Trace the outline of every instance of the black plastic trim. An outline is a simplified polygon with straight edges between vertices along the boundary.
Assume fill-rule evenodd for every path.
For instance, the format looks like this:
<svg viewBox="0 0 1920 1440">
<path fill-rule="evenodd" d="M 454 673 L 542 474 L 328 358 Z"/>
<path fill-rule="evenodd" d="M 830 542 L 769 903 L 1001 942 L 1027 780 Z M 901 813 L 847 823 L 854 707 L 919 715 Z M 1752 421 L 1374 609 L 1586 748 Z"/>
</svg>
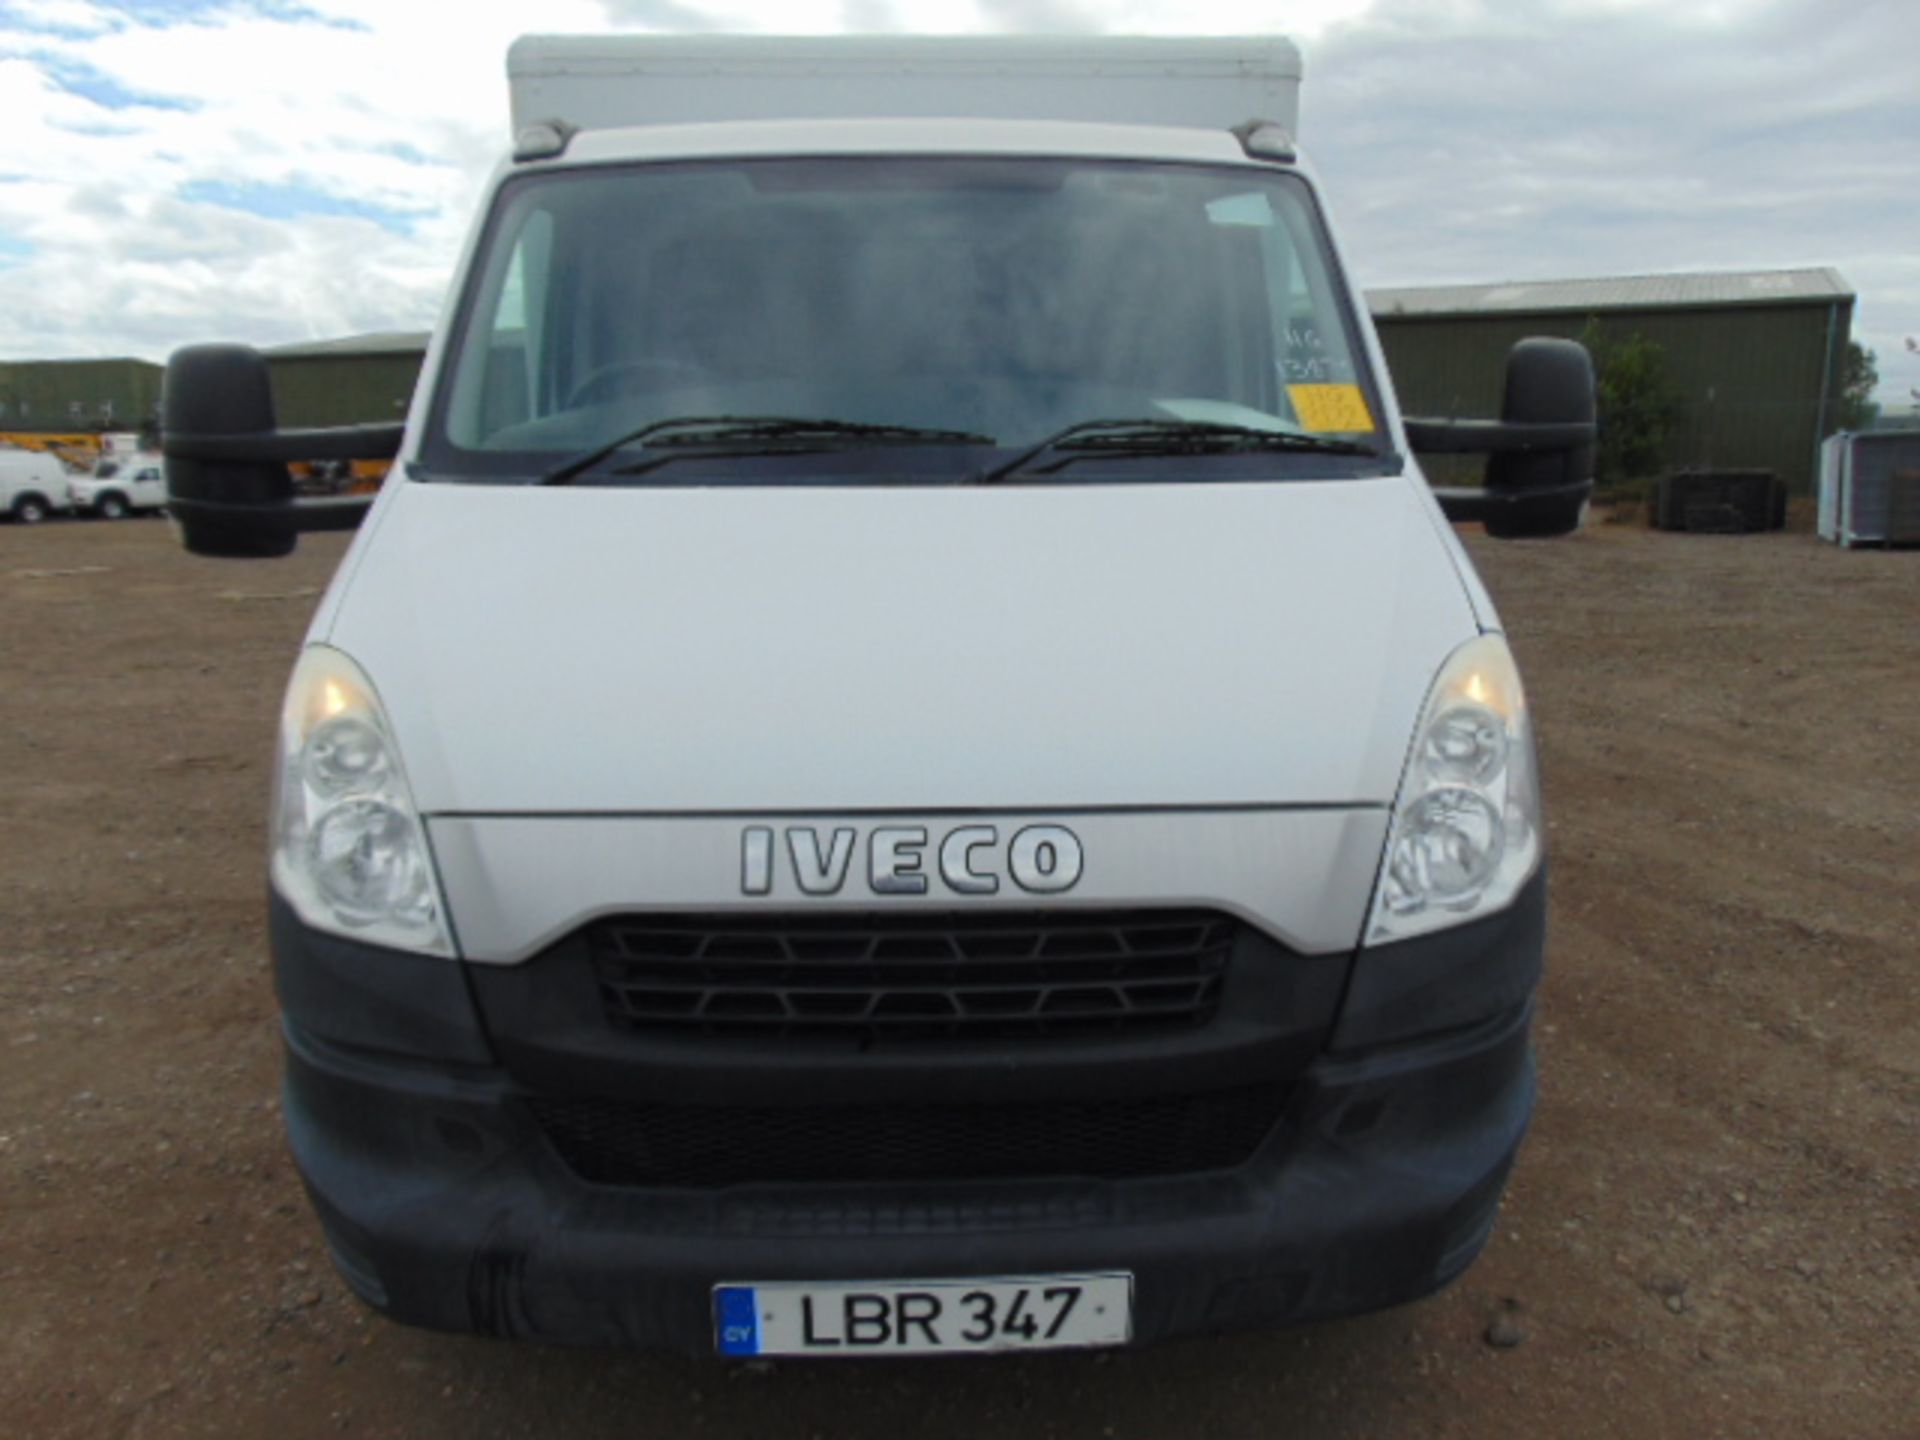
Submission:
<svg viewBox="0 0 1920 1440">
<path fill-rule="evenodd" d="M 847 1035 L 744 1037 L 642 1033 L 617 1028 L 609 1019 L 583 929 L 530 960 L 513 966 L 469 966 L 471 985 L 489 1041 L 513 1079 L 534 1093 L 712 1104 L 795 1106 L 857 1104 L 881 1095 L 905 1103 L 994 1103 L 1046 1098 L 1144 1097 L 1289 1080 L 1322 1052 L 1347 980 L 1351 955 L 1298 956 L 1244 923 L 1238 928 L 1216 1012 L 1207 1025 L 1171 1031 L 1016 1039 L 869 1040 Z"/>
<path fill-rule="evenodd" d="M 316 930 L 300 920 L 285 900 L 269 889 L 269 935 L 276 987 L 286 1024 L 320 1040 L 351 1048 L 466 1065 L 488 1065 L 494 1058 L 482 1034 L 462 964 L 449 958 L 420 955 L 364 944 Z"/>
<path fill-rule="evenodd" d="M 296 1159 L 344 1279 L 393 1319 L 449 1330 L 712 1353 L 711 1287 L 721 1281 L 1128 1271 L 1135 1276 L 1135 1341 L 1322 1318 L 1413 1300 L 1451 1281 L 1483 1247 L 1535 1099 L 1528 1029 L 1544 934 L 1544 872 L 1499 916 L 1351 956 L 1296 957 L 1244 926 L 1230 992 L 1214 1024 L 1145 1044 L 1086 1040 L 952 1047 L 633 1044 L 607 1024 L 582 950 L 565 945 L 522 967 L 483 967 L 389 950 L 314 931 L 270 895 L 275 971 L 287 1022 L 286 1126 Z M 587 1183 L 544 1142 L 529 1102 L 559 1093 L 666 1104 L 817 1104 L 1167 1095 L 1244 1076 L 1288 1088 L 1285 1112 L 1255 1153 L 1234 1170 L 1134 1179 L 1047 1178 L 730 1184 L 718 1189 Z M 495 1057 L 478 1019 L 480 1006 L 506 1036 Z"/>
<path fill-rule="evenodd" d="M 463 1080 L 366 1056 L 337 1056 L 290 1030 L 285 1112 L 293 1150 L 344 1276 L 364 1298 L 397 1320 L 449 1330 L 712 1353 L 711 1290 L 716 1282 L 1056 1273 L 1119 1269 L 1135 1275 L 1135 1341 L 1330 1317 L 1411 1300 L 1451 1281 L 1484 1245 L 1535 1097 L 1526 1007 L 1440 1041 L 1318 1062 L 1303 1076 L 1287 1115 L 1248 1165 L 1231 1173 L 1134 1181 L 1014 1181 L 902 1185 L 748 1186 L 717 1192 L 592 1186 L 575 1179 L 545 1150 L 504 1075 Z"/>
<path fill-rule="evenodd" d="M 1350 986 L 1328 1048 L 1336 1052 L 1370 1048 L 1455 1029 L 1528 1004 L 1543 971 L 1546 929 L 1547 873 L 1544 862 L 1509 907 L 1487 918 L 1394 943 L 1363 949 L 1355 959 Z"/>
</svg>

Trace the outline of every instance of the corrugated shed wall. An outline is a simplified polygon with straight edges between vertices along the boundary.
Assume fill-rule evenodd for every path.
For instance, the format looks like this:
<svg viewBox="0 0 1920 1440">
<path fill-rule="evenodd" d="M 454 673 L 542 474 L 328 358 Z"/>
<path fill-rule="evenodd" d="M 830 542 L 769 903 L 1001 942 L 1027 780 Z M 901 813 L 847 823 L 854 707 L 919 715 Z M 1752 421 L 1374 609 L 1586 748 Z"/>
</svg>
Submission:
<svg viewBox="0 0 1920 1440">
<path fill-rule="evenodd" d="M 269 367 L 279 423 L 288 428 L 308 428 L 361 423 L 404 421 L 424 356 L 415 352 L 387 352 L 372 354 L 269 356 Z"/>
<path fill-rule="evenodd" d="M 162 367 L 136 359 L 77 360 L 0 362 L 0 430 L 53 431 L 137 430 L 155 414 L 159 399 Z"/>
<path fill-rule="evenodd" d="M 1668 372 L 1685 407 L 1669 448 L 1668 469 L 1696 465 L 1775 469 L 1796 492 L 1812 490 L 1818 441 L 1834 428 L 1840 375 L 1851 318 L 1851 301 L 1820 301 L 1806 304 L 1607 312 L 1597 317 L 1604 333 L 1617 341 L 1638 333 L 1663 347 Z M 1376 312 L 1375 318 L 1403 410 L 1408 414 L 1476 418 L 1498 414 L 1507 352 L 1516 341 L 1530 335 L 1581 336 L 1590 316 L 1573 313 L 1507 313 L 1418 316 Z"/>
</svg>

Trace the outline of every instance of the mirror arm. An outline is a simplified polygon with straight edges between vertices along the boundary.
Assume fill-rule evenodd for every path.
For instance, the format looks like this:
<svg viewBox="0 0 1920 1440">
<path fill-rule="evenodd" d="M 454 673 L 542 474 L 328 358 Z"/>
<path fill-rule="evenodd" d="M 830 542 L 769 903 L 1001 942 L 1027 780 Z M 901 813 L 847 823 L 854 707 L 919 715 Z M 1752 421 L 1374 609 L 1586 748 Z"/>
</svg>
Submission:
<svg viewBox="0 0 1920 1440">
<path fill-rule="evenodd" d="M 1498 421 L 1473 421 L 1409 418 L 1402 421 L 1410 448 L 1418 453 L 1445 454 L 1547 452 L 1572 449 L 1594 442 L 1597 430 L 1593 422 L 1525 423 Z"/>
<path fill-rule="evenodd" d="M 285 534 L 332 532 L 354 529 L 362 522 L 375 497 L 369 493 L 334 497 L 298 498 L 290 502 L 272 506 L 224 504 L 202 499 L 169 498 L 168 509 L 173 513 L 219 523 L 224 519 L 237 527 L 266 528 Z"/>
<path fill-rule="evenodd" d="M 1433 492 L 1446 518 L 1453 523 L 1483 523 L 1491 516 L 1502 512 L 1519 513 L 1529 508 L 1562 505 L 1577 507 L 1590 497 L 1593 487 L 1592 480 L 1583 480 L 1549 488 L 1518 491 L 1491 491 L 1478 487 L 1434 487 Z"/>
<path fill-rule="evenodd" d="M 297 498 L 292 505 L 294 527 L 301 533 L 335 532 L 356 529 L 365 517 L 374 499 L 373 495 L 352 495 L 341 497 Z"/>
<path fill-rule="evenodd" d="M 325 460 L 390 459 L 397 455 L 406 429 L 403 423 L 387 423 L 302 430 L 281 430 L 253 433 L 204 435 L 168 432 L 162 436 L 162 450 L 166 457 L 211 462 L 285 462 Z"/>
<path fill-rule="evenodd" d="M 1499 501 L 1483 489 L 1476 487 L 1433 487 L 1433 492 L 1446 519 L 1454 523 L 1482 523 Z"/>
</svg>

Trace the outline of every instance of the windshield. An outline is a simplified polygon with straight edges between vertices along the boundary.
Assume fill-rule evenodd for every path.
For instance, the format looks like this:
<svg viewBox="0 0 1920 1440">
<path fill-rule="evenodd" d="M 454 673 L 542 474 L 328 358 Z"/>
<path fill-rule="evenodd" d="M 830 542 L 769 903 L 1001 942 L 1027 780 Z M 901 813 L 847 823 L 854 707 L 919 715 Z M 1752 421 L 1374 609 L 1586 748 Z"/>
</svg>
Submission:
<svg viewBox="0 0 1920 1440">
<path fill-rule="evenodd" d="M 1091 456 L 1052 477 L 1076 481 L 1381 474 L 1390 459 L 1377 429 L 1378 407 L 1308 187 L 1295 176 L 1272 170 L 1090 160 L 860 157 L 658 164 L 524 175 L 505 186 L 470 279 L 421 461 L 433 478 L 520 482 L 561 469 L 587 483 L 848 483 L 952 480 L 1090 420 L 1176 421 L 1323 437 L 1339 446 L 1227 447 L 1202 455 L 1142 442 Z M 732 417 L 832 423 L 756 444 L 766 426 L 681 432 L 673 465 L 635 466 L 661 423 Z"/>
</svg>

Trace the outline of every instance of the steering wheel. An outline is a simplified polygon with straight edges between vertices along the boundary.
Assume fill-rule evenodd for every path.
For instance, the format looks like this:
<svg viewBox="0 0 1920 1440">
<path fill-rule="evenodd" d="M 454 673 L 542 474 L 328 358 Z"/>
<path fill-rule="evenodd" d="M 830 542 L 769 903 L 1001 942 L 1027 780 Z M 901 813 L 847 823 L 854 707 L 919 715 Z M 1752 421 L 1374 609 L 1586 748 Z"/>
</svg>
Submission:
<svg viewBox="0 0 1920 1440">
<path fill-rule="evenodd" d="M 651 388 L 709 378 L 712 372 L 708 367 L 697 362 L 661 357 L 647 357 L 612 363 L 593 370 L 572 387 L 565 400 L 564 408 L 573 409 L 634 388 Z"/>
</svg>

